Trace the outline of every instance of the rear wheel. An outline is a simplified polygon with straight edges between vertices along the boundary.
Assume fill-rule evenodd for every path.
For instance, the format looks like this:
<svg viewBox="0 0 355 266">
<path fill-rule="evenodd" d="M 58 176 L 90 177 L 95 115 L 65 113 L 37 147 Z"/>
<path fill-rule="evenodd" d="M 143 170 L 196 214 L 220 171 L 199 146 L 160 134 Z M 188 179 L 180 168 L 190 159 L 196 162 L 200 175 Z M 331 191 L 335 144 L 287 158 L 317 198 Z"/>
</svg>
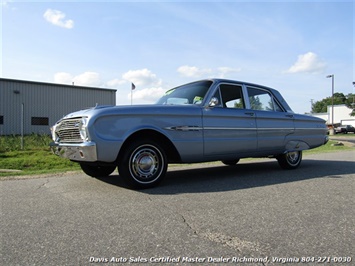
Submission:
<svg viewBox="0 0 355 266">
<path fill-rule="evenodd" d="M 101 177 L 108 176 L 115 170 L 116 166 L 107 166 L 93 165 L 81 163 L 80 165 L 82 170 L 88 175 L 92 177 Z"/>
<path fill-rule="evenodd" d="M 159 144 L 154 141 L 148 140 L 138 140 L 131 143 L 124 152 L 119 161 L 118 167 L 120 175 L 125 179 L 126 183 L 132 187 L 137 188 L 148 188 L 153 187 L 157 185 L 161 182 L 165 175 L 167 170 L 167 158 L 165 153 L 163 149 Z"/>
<path fill-rule="evenodd" d="M 284 169 L 295 169 L 299 167 L 301 163 L 302 159 L 302 151 L 294 151 L 292 152 L 288 152 L 284 154 L 277 156 L 276 159 L 277 159 L 280 166 Z"/>
</svg>

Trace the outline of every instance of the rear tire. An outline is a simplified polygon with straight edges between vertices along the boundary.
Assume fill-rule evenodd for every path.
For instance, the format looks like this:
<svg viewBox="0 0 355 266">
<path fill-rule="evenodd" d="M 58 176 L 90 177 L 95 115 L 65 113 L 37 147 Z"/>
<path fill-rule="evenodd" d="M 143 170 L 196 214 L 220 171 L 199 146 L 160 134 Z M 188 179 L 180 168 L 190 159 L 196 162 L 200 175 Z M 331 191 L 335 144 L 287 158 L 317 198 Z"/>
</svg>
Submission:
<svg viewBox="0 0 355 266">
<path fill-rule="evenodd" d="M 116 166 L 103 166 L 87 164 L 82 163 L 80 164 L 82 171 L 83 169 L 84 173 L 92 177 L 102 177 L 109 176 L 116 168 Z"/>
<path fill-rule="evenodd" d="M 291 152 L 288 152 L 284 154 L 277 156 L 276 159 L 277 159 L 280 166 L 284 169 L 289 169 L 287 170 L 294 169 L 295 169 L 299 167 L 301 163 L 302 159 L 302 151 L 295 151 Z"/>
<path fill-rule="evenodd" d="M 128 185 L 134 188 L 142 188 L 140 189 L 150 188 L 158 185 L 164 177 L 166 173 L 168 164 L 166 155 L 164 150 L 156 141 L 141 139 L 143 140 L 137 140 L 129 144 L 119 160 L 118 167 L 119 173 L 124 179 Z"/>
</svg>

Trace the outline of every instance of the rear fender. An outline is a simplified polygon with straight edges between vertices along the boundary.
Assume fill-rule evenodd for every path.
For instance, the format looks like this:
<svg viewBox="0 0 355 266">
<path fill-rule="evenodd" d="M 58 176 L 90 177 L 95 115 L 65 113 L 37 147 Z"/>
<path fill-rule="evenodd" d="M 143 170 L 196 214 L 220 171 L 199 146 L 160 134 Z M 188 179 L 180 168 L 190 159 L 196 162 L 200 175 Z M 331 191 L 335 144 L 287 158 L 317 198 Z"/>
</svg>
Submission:
<svg viewBox="0 0 355 266">
<path fill-rule="evenodd" d="M 310 147 L 306 142 L 297 140 L 292 140 L 287 143 L 285 147 L 286 151 L 286 152 L 295 151 L 300 151 L 310 149 Z"/>
</svg>

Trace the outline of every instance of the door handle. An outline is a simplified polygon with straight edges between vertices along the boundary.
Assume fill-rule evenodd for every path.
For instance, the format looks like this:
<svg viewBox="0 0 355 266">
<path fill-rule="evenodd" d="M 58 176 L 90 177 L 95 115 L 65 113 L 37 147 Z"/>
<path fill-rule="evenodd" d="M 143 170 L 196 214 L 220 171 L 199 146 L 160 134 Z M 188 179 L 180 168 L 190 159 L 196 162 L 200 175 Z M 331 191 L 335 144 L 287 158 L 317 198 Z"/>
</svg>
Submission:
<svg viewBox="0 0 355 266">
<path fill-rule="evenodd" d="M 293 118 L 294 118 L 294 115 L 290 114 L 289 114 L 287 115 L 286 116 L 286 117 Z"/>
<path fill-rule="evenodd" d="M 245 112 L 245 114 L 250 116 L 254 116 L 256 114 L 253 112 Z"/>
</svg>

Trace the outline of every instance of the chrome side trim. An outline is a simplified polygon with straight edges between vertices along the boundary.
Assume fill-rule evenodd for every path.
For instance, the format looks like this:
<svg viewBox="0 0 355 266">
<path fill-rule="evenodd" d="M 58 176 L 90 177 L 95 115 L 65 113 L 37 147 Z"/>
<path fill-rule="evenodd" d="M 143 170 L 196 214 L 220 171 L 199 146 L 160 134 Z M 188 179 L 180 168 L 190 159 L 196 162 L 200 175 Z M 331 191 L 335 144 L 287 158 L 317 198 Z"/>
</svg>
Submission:
<svg viewBox="0 0 355 266">
<path fill-rule="evenodd" d="M 173 126 L 171 127 L 165 127 L 164 129 L 168 130 L 177 131 L 198 131 L 204 129 L 198 126 Z"/>
<path fill-rule="evenodd" d="M 324 131 L 326 129 L 322 128 L 292 128 L 262 128 L 252 127 L 248 128 L 234 127 L 209 127 L 189 126 L 172 126 L 170 127 L 165 127 L 164 129 L 168 130 L 179 131 L 190 131 L 209 130 L 251 130 L 266 131 L 285 130 L 283 131 L 306 130 L 320 130 Z"/>
<path fill-rule="evenodd" d="M 255 130 L 258 128 L 252 127 L 248 128 L 234 127 L 205 127 L 202 129 L 207 130 Z"/>
</svg>

